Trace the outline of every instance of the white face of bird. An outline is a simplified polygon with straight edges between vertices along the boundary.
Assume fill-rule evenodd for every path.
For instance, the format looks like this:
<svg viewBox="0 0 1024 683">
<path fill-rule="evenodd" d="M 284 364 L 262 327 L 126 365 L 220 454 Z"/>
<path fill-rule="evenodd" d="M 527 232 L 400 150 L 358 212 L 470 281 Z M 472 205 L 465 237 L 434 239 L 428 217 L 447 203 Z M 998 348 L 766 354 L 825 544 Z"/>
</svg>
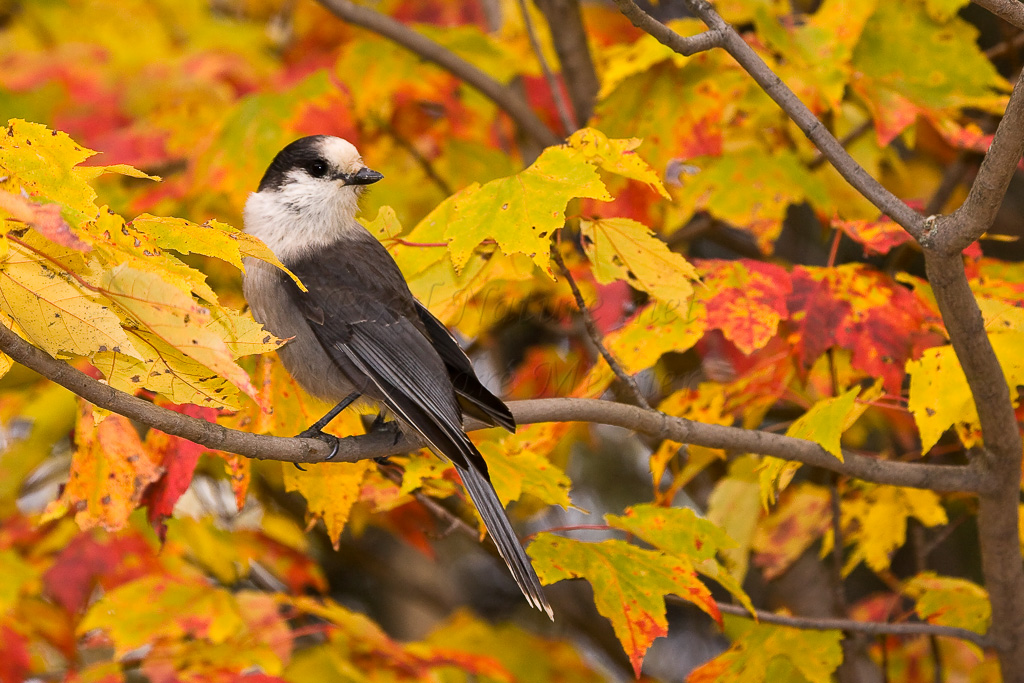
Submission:
<svg viewBox="0 0 1024 683">
<path fill-rule="evenodd" d="M 260 183 L 259 191 L 249 196 L 244 213 L 246 231 L 262 240 L 284 261 L 313 251 L 363 229 L 355 220 L 359 198 L 369 185 L 381 179 L 381 174 L 366 168 L 356 148 L 344 139 L 328 136 L 312 136 L 292 142 L 276 156 Z"/>
</svg>

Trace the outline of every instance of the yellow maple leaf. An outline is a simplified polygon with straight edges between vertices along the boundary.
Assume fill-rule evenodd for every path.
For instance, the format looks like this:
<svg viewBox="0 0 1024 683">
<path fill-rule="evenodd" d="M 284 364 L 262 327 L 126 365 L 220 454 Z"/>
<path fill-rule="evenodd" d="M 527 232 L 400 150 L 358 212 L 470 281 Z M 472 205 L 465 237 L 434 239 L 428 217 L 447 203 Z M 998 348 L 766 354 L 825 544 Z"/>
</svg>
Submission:
<svg viewBox="0 0 1024 683">
<path fill-rule="evenodd" d="M 493 239 L 504 253 L 525 253 L 549 275 L 551 235 L 564 224 L 566 203 L 573 198 L 584 197 L 607 201 L 612 199 L 594 167 L 573 150 L 565 146 L 547 148 L 530 167 L 513 176 L 491 181 L 482 186 L 474 184 L 463 190 L 455 204 L 455 208 L 445 233 L 454 265 L 459 270 L 466 264 L 473 252 L 484 240 Z"/>
<path fill-rule="evenodd" d="M 643 141 L 638 138 L 611 139 L 601 132 L 593 128 L 583 128 L 572 134 L 568 140 L 569 146 L 582 154 L 584 158 L 611 173 L 643 182 L 667 199 L 671 199 L 658 174 L 642 159 L 634 151 Z"/>
<path fill-rule="evenodd" d="M 669 307 L 674 308 L 687 306 L 694 292 L 692 282 L 699 279 L 695 268 L 679 254 L 672 251 L 643 224 L 629 218 L 612 218 L 580 222 L 580 228 L 584 249 L 593 266 L 594 276 L 601 284 L 623 279 L 636 288 L 647 292 Z"/>
</svg>

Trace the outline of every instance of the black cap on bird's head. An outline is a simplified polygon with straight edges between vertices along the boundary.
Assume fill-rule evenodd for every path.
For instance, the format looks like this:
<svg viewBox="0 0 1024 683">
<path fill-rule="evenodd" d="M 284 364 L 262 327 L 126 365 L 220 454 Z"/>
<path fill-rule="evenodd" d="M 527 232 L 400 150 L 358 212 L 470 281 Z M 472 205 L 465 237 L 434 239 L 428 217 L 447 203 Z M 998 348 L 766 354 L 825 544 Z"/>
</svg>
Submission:
<svg viewBox="0 0 1024 683">
<path fill-rule="evenodd" d="M 278 191 L 291 182 L 306 182 L 310 181 L 339 182 L 343 186 L 365 186 L 381 180 L 383 175 L 364 166 L 361 157 L 355 147 L 345 139 L 324 135 L 315 135 L 298 139 L 283 148 L 272 161 L 259 184 L 258 191 Z"/>
</svg>

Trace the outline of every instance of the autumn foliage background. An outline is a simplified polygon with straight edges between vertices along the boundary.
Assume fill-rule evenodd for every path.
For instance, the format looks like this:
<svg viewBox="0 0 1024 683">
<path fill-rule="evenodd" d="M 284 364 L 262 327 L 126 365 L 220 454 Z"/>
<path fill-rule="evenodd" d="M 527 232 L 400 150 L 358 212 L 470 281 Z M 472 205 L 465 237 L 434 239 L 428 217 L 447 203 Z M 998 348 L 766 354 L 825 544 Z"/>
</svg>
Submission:
<svg viewBox="0 0 1024 683">
<path fill-rule="evenodd" d="M 352 3 L 282 0 L 0 0 L 0 278 L 0 318 L 22 338 L 107 385 L 187 415 L 255 434 L 296 435 L 327 409 L 294 386 L 272 352 L 278 345 L 247 314 L 238 278 L 243 256 L 275 260 L 262 244 L 240 233 L 242 206 L 276 151 L 298 136 L 321 133 L 346 137 L 385 178 L 366 198 L 362 220 L 395 256 L 416 295 L 456 332 L 487 382 L 508 399 L 585 398 L 632 404 L 704 424 L 781 434 L 817 443 L 830 460 L 819 468 L 747 448 L 684 444 L 637 425 L 606 426 L 563 418 L 473 434 L 554 603 L 555 623 L 530 610 L 498 561 L 451 469 L 427 452 L 298 467 L 206 448 L 100 408 L 3 356 L 0 407 L 0 681 L 571 681 L 648 679 L 670 681 L 1002 681 L 992 644 L 974 484 L 903 487 L 844 474 L 844 457 L 957 467 L 982 450 L 979 416 L 912 237 L 848 184 L 733 58 L 720 49 L 683 57 L 635 27 L 609 2 L 386 0 L 364 5 L 460 56 L 538 119 L 532 128 L 460 77 L 386 37 L 338 18 Z M 869 174 L 924 215 L 947 213 L 963 202 L 1021 67 L 1019 30 L 963 0 L 785 2 L 724 0 L 714 5 Z M 1024 377 L 1024 270 L 1020 263 L 1021 189 L 1016 181 L 990 232 L 963 252 L 966 273 L 1015 402 Z M 553 6 L 579 9 L 593 66 L 566 67 Z M 683 37 L 705 30 L 677 1 L 647 8 Z M 360 416 L 348 413 L 333 424 L 339 436 L 363 433 Z M 868 634 L 855 621 L 908 626 Z M 605 349 L 632 379 L 624 382 L 600 355 Z"/>
</svg>

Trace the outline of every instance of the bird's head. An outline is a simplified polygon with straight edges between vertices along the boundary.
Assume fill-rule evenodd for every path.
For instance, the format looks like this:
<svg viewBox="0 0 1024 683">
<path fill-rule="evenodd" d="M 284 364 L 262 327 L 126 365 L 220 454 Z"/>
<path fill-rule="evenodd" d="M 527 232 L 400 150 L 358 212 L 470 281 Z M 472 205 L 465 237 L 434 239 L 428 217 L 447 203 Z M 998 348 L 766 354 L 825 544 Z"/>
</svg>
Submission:
<svg viewBox="0 0 1024 683">
<path fill-rule="evenodd" d="M 384 178 L 381 174 L 365 167 L 358 151 L 352 144 L 341 138 L 323 135 L 317 135 L 301 138 L 289 144 L 277 154 L 264 175 L 258 188 L 260 192 L 267 190 L 280 191 L 292 185 L 311 195 L 331 195 L 347 188 L 350 194 L 361 194 L 365 187 Z"/>
<path fill-rule="evenodd" d="M 289 252 L 330 242 L 343 236 L 347 230 L 362 229 L 355 221 L 359 198 L 369 185 L 383 179 L 381 174 L 366 167 L 357 149 L 346 140 L 334 136 L 316 135 L 299 139 L 284 147 L 274 158 L 259 184 L 258 191 L 250 196 L 245 209 L 246 231 L 261 238 L 282 258 Z"/>
</svg>

